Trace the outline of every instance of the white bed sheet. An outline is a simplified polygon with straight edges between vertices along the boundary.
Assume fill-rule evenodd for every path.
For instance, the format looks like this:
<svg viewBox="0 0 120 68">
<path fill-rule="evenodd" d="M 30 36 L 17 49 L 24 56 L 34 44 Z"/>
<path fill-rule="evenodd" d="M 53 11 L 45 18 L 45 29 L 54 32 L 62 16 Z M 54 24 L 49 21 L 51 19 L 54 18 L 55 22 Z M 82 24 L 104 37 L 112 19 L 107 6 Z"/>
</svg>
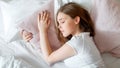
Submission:
<svg viewBox="0 0 120 68">
<path fill-rule="evenodd" d="M 41 56 L 41 55 L 40 51 L 35 49 L 34 46 L 30 45 L 30 44 L 25 42 L 21 40 L 10 43 L 6 43 L 1 37 L 0 40 L 0 68 L 17 68 L 15 67 L 20 68 L 69 68 L 65 66 L 63 62 L 60 62 L 55 64 L 51 66 L 47 65 L 46 63 Z M 118 58 L 113 57 L 109 54 L 103 54 L 102 56 L 104 60 L 106 65 L 107 65 L 107 68 L 120 68 L 120 59 Z"/>
<path fill-rule="evenodd" d="M 102 56 L 104 60 L 107 67 L 108 68 L 120 68 L 120 58 L 113 57 L 113 56 L 107 53 L 105 54 L 102 55 Z"/>
<path fill-rule="evenodd" d="M 63 64 L 65 63 L 61 62 L 55 64 L 51 66 L 50 66 L 47 64 L 46 63 L 41 56 L 40 52 L 39 51 L 34 49 L 34 47 L 30 45 L 31 44 L 25 42 L 21 40 L 10 43 L 6 43 L 1 37 L 0 39 L 0 63 L 1 61 L 0 66 L 1 66 L 0 68 L 16 68 L 16 65 L 18 65 L 18 66 L 17 68 L 68 68 Z M 5 64 L 2 64 L 3 63 Z"/>
</svg>

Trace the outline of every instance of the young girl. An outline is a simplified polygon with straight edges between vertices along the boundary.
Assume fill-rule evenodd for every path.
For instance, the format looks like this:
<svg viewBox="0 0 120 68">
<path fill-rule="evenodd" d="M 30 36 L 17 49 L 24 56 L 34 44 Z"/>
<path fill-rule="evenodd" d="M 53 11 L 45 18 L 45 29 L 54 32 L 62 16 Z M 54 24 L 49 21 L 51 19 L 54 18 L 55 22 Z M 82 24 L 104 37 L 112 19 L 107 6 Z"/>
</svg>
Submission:
<svg viewBox="0 0 120 68">
<path fill-rule="evenodd" d="M 64 61 L 67 66 L 74 68 L 105 68 L 104 63 L 98 50 L 93 40 L 93 36 L 95 35 L 93 25 L 93 23 L 88 12 L 79 5 L 75 3 L 70 2 L 70 3 L 64 5 L 59 9 L 57 13 L 56 18 L 58 24 L 58 28 L 60 32 L 59 35 L 60 36 L 59 39 L 62 40 L 64 36 L 67 39 L 63 40 L 66 41 L 58 50 L 54 51 L 52 51 L 48 38 L 47 31 L 51 22 L 50 23 L 49 13 L 47 11 L 43 11 L 43 12 L 39 14 L 38 21 L 38 26 L 40 37 L 40 44 L 42 52 L 46 61 L 50 64 L 52 64 L 59 61 Z"/>
</svg>

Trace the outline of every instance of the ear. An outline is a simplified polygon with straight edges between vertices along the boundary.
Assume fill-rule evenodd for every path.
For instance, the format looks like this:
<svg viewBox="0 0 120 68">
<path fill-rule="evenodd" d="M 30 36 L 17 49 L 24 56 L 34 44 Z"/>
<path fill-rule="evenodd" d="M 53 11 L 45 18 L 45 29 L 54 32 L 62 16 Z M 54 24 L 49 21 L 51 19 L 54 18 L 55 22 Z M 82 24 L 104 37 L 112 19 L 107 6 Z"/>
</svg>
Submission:
<svg viewBox="0 0 120 68">
<path fill-rule="evenodd" d="M 73 19 L 75 20 L 75 24 L 79 24 L 80 20 L 80 18 L 81 17 L 77 16 Z"/>
</svg>

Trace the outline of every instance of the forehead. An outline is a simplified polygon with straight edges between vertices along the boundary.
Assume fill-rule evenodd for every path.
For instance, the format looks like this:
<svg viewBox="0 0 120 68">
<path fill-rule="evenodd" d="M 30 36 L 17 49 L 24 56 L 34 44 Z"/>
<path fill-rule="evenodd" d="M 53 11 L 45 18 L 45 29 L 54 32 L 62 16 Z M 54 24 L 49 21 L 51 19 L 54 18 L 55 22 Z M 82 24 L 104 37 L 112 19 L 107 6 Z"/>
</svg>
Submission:
<svg viewBox="0 0 120 68">
<path fill-rule="evenodd" d="M 57 17 L 57 21 L 59 21 L 68 17 L 69 16 L 61 12 L 59 12 Z"/>
</svg>

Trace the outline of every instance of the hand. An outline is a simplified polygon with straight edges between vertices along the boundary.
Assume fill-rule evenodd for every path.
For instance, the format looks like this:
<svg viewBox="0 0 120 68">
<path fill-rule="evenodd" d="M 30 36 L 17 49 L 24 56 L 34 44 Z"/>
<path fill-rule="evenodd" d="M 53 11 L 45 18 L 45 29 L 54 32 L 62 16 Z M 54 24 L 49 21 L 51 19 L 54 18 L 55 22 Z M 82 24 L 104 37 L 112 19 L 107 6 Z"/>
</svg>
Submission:
<svg viewBox="0 0 120 68">
<path fill-rule="evenodd" d="M 33 34 L 32 33 L 25 30 L 24 31 L 23 29 L 21 34 L 23 39 L 28 42 L 33 38 Z"/>
<path fill-rule="evenodd" d="M 44 11 L 38 15 L 38 27 L 39 31 L 47 31 L 48 27 L 49 29 L 50 22 L 49 13 L 46 11 Z"/>
</svg>

